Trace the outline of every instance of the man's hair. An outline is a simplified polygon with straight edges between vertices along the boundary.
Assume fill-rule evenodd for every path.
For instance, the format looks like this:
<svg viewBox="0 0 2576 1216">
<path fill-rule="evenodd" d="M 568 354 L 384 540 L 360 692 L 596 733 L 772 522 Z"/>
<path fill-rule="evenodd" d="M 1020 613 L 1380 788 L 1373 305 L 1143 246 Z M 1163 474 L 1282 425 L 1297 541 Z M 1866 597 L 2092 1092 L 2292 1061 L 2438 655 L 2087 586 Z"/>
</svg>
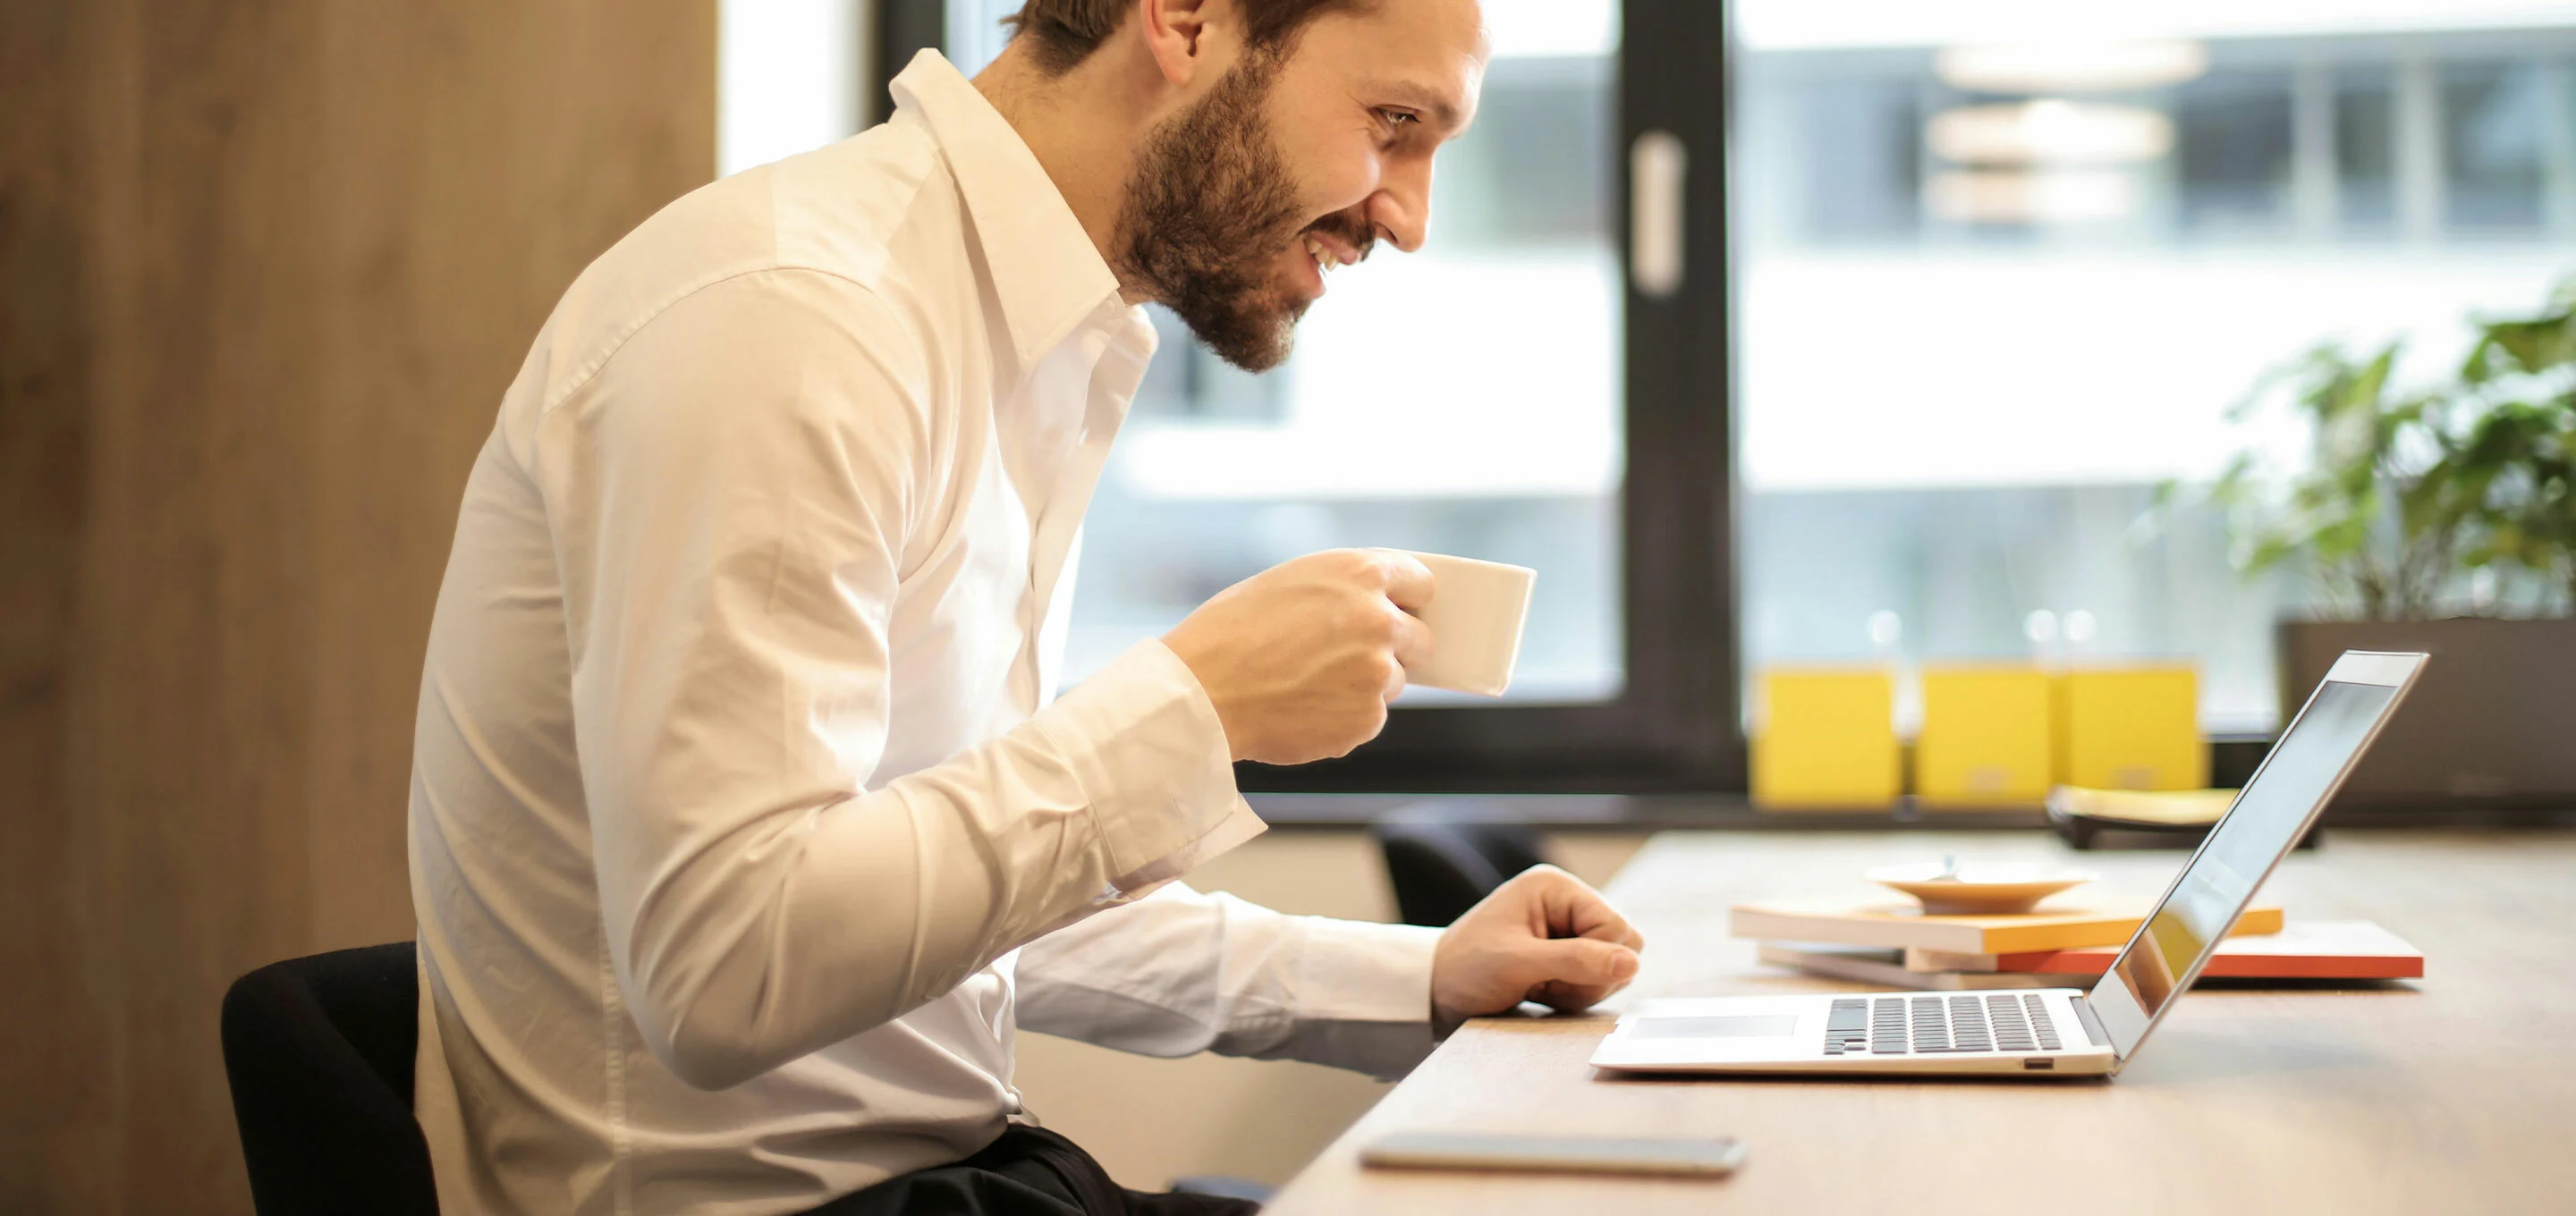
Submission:
<svg viewBox="0 0 2576 1216">
<path fill-rule="evenodd" d="M 1029 45 L 1042 72 L 1058 76 L 1077 66 L 1113 34 L 1134 6 L 1135 0 L 1026 0 L 1017 14 L 1004 21 Z M 1240 0 L 1248 49 L 1282 55 L 1307 23 L 1328 12 L 1368 9 L 1374 0 Z"/>
</svg>

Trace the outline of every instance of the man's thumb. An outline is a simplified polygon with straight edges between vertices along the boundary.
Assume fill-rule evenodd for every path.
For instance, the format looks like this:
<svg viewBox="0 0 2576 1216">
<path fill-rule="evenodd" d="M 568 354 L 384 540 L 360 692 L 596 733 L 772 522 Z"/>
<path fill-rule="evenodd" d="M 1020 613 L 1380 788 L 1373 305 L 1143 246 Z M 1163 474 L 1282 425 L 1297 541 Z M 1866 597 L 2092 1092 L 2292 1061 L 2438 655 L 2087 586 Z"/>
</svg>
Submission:
<svg viewBox="0 0 2576 1216">
<path fill-rule="evenodd" d="M 1558 982 L 1583 985 L 1603 985 L 1623 983 L 1636 974 L 1639 964 L 1637 953 L 1624 945 L 1591 938 L 1565 938 L 1546 941 L 1542 954 L 1551 972 L 1549 978 Z"/>
</svg>

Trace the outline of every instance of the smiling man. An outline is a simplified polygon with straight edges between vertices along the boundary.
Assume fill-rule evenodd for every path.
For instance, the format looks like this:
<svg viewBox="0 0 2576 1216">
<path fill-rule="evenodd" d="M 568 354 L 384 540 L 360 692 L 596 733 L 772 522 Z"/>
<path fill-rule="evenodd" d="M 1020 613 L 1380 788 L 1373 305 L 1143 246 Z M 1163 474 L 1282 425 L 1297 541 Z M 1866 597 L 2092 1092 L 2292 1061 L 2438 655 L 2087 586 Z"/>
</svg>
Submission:
<svg viewBox="0 0 2576 1216">
<path fill-rule="evenodd" d="M 720 181 L 666 208 L 586 270 L 539 335 L 470 478 L 424 669 L 409 825 L 424 995 L 416 1102 L 446 1213 L 1232 1213 L 1237 1201 L 1123 1192 L 1077 1146 L 1038 1128 L 1010 1082 L 1016 1026 L 1167 1056 L 1209 1050 L 1401 1073 L 1456 1021 L 1534 1000 L 1580 1009 L 1628 981 L 1641 941 L 1588 887 L 1555 870 L 1527 872 L 1444 931 L 1285 916 L 1172 881 L 1262 828 L 1232 783 L 1233 760 L 1304 763 L 1365 743 L 1432 640 L 1411 613 L 1438 592 L 1419 562 L 1384 552 L 1319 553 L 1250 578 L 1060 697 L 1053 697 L 1079 522 L 1155 340 L 1136 304 L 1164 302 L 1219 354 L 1251 370 L 1276 366 L 1332 269 L 1425 240 L 1434 151 L 1472 118 L 1486 50 L 1475 0 L 1029 0 L 1009 50 L 972 83 L 927 52 L 894 82 L 896 116 L 858 139 Z"/>
</svg>

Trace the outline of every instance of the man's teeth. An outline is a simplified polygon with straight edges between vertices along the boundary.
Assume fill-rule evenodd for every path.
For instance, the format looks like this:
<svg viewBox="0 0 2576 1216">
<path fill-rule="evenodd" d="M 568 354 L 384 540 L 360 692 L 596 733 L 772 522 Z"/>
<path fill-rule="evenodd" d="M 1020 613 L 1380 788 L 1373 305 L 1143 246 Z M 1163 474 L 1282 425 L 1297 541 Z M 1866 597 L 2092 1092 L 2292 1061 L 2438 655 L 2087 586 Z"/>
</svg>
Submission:
<svg viewBox="0 0 2576 1216">
<path fill-rule="evenodd" d="M 1313 237 L 1307 237 L 1304 243 L 1306 250 L 1322 271 L 1327 272 L 1338 268 L 1343 264 L 1330 249 Z"/>
</svg>

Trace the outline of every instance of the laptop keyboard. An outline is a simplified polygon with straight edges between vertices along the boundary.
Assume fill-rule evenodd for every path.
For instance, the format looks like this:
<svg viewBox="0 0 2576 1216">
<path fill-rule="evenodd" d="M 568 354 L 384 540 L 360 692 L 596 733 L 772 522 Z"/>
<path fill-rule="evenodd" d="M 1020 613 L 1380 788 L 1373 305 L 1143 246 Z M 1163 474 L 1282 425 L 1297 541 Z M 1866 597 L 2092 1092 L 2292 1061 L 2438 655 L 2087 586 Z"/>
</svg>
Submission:
<svg viewBox="0 0 2576 1216">
<path fill-rule="evenodd" d="M 1826 1055 L 1860 1054 L 1881 1055 L 1968 1052 L 2059 1051 L 2061 1044 L 2039 994 L 1918 995 L 1835 999 L 1830 1007 L 1823 1048 Z"/>
</svg>

